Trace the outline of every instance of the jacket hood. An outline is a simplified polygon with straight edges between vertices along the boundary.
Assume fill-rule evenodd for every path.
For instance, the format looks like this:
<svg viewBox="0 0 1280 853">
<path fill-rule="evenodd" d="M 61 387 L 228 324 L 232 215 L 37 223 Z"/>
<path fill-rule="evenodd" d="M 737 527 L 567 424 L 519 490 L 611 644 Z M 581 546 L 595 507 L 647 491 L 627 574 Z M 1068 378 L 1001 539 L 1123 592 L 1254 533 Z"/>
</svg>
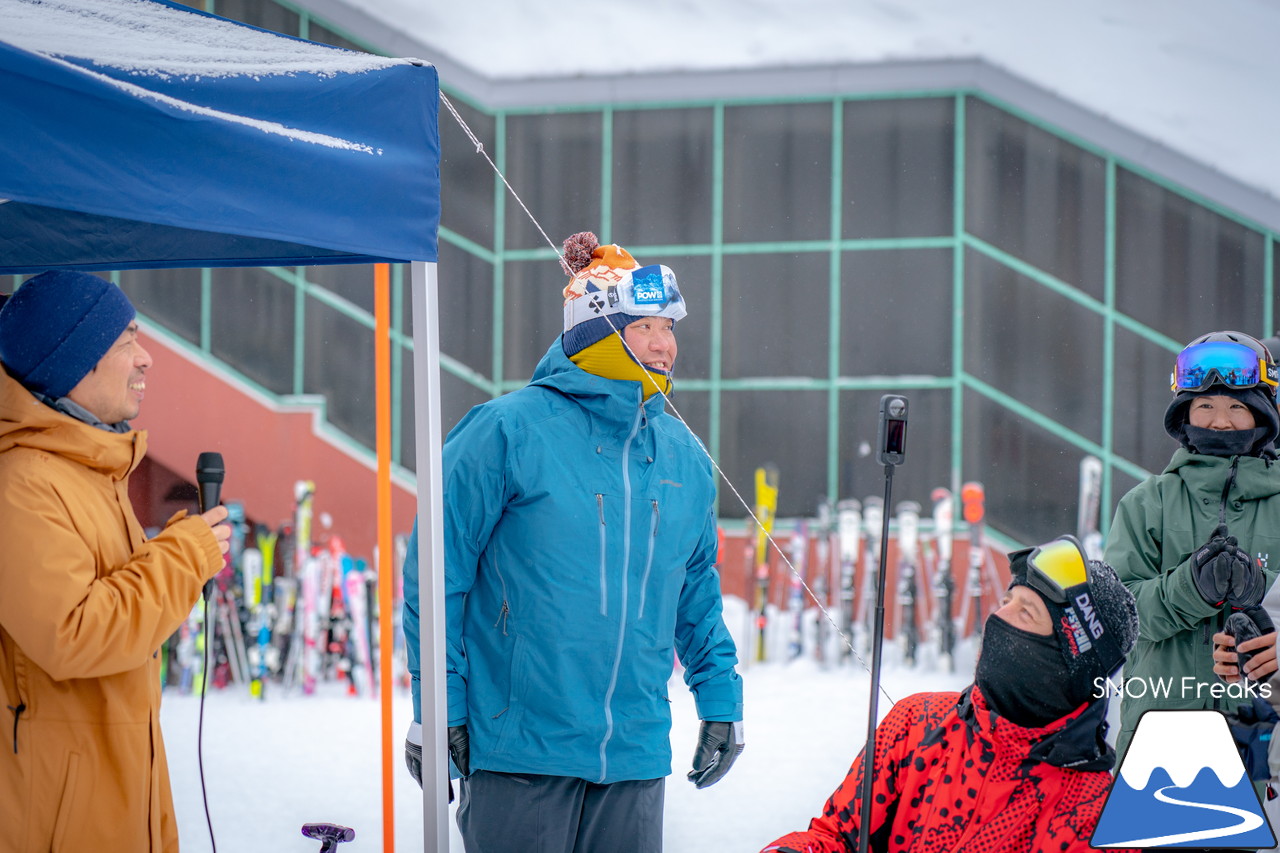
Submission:
<svg viewBox="0 0 1280 853">
<path fill-rule="evenodd" d="M 40 401 L 5 371 L 0 368 L 0 454 L 15 448 L 26 448 L 54 454 L 118 480 L 123 479 L 140 463 L 146 452 L 146 432 L 134 430 L 124 433 L 114 433 L 96 428 L 56 411 Z"/>
<path fill-rule="evenodd" d="M 1165 431 L 1185 449 L 1193 449 L 1187 431 L 1190 404 L 1198 397 L 1220 395 L 1230 397 L 1244 403 L 1253 413 L 1257 427 L 1260 431 L 1248 455 L 1275 454 L 1271 446 L 1280 434 L 1280 414 L 1277 410 L 1275 395 L 1261 387 L 1238 389 L 1218 385 L 1204 391 L 1181 391 L 1175 394 L 1165 412 L 1164 425 Z"/>
<path fill-rule="evenodd" d="M 1108 726 L 1106 721 L 1107 703 L 1106 699 L 1096 699 L 1085 703 L 1069 714 L 1045 726 L 1036 728 L 1023 727 L 992 712 L 977 685 L 972 685 L 961 694 L 958 703 L 958 712 L 961 719 L 993 739 L 1025 751 L 1029 760 L 1067 769 L 1083 771 L 1110 770 L 1115 762 L 1115 751 L 1105 741 Z"/>
<path fill-rule="evenodd" d="M 609 379 L 588 372 L 575 365 L 564 353 L 561 335 L 553 342 L 536 367 L 530 384 L 548 388 L 575 399 L 578 403 L 593 414 L 610 421 L 629 422 L 633 419 L 636 407 L 643 404 L 651 418 L 664 410 L 665 401 L 661 394 L 654 394 L 644 401 L 642 383 L 638 381 Z"/>
</svg>

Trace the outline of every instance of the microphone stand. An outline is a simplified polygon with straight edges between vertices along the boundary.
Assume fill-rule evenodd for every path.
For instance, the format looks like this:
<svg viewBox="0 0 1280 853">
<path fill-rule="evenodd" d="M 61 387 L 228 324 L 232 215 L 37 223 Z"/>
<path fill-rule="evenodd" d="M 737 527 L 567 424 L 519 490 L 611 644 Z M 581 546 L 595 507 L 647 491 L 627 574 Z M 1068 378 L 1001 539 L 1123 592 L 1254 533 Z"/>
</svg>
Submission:
<svg viewBox="0 0 1280 853">
<path fill-rule="evenodd" d="M 883 514 L 876 595 L 871 671 L 871 686 L 868 716 L 868 732 L 863 761 L 858 853 L 868 853 L 869 831 L 871 816 L 872 790 L 872 771 L 874 766 L 875 736 L 877 725 L 880 673 L 884 627 L 884 604 L 886 583 L 885 579 L 889 533 L 891 497 L 894 464 L 885 462 L 885 483 L 884 506 L 886 510 Z"/>
</svg>

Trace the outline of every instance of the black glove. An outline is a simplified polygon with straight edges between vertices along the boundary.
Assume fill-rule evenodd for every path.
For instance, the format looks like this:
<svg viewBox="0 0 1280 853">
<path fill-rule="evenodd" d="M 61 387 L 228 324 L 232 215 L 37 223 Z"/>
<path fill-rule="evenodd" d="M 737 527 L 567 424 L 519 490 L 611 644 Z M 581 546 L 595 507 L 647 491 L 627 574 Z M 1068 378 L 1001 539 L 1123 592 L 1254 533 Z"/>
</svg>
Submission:
<svg viewBox="0 0 1280 853">
<path fill-rule="evenodd" d="M 451 760 L 463 776 L 469 775 L 469 736 L 465 724 L 448 728 L 448 747 Z M 414 722 L 411 726 L 405 741 L 405 758 L 406 764 L 413 778 L 422 786 L 422 759 L 421 724 Z M 453 803 L 454 797 L 452 782 L 449 782 L 449 802 Z"/>
<path fill-rule="evenodd" d="M 1260 603 L 1265 592 L 1265 577 L 1260 569 L 1238 545 L 1236 537 L 1227 535 L 1226 525 L 1219 525 L 1209 540 L 1192 554 L 1190 564 L 1197 590 L 1206 603 L 1217 606 L 1227 603 L 1236 608 L 1250 607 Z"/>
<path fill-rule="evenodd" d="M 1262 606 L 1252 606 L 1234 612 L 1227 618 L 1223 631 L 1234 638 L 1237 646 L 1252 639 L 1275 632 L 1274 622 Z M 1263 650 L 1259 649 L 1251 652 L 1237 652 L 1237 657 L 1239 672 L 1242 679 L 1253 680 L 1245 673 L 1245 667 L 1254 655 Z"/>
<path fill-rule="evenodd" d="M 470 775 L 469 762 L 469 736 L 467 726 L 464 724 L 448 727 L 448 747 L 449 755 L 460 775 L 464 777 Z"/>
<path fill-rule="evenodd" d="M 1264 598 L 1266 591 L 1266 578 L 1258 562 L 1250 558 L 1249 553 L 1236 548 L 1237 564 L 1241 566 L 1241 570 L 1233 576 L 1231 588 L 1227 600 L 1234 608 L 1245 609 L 1257 607 Z"/>
<path fill-rule="evenodd" d="M 422 775 L 421 768 L 422 760 L 421 723 L 413 722 L 405 740 L 405 761 L 410 773 L 418 784 L 422 787 Z"/>
<path fill-rule="evenodd" d="M 693 768 L 686 776 L 699 789 L 707 787 L 720 780 L 728 771 L 744 747 L 742 722 L 720 722 L 702 721 L 693 759 Z"/>
</svg>

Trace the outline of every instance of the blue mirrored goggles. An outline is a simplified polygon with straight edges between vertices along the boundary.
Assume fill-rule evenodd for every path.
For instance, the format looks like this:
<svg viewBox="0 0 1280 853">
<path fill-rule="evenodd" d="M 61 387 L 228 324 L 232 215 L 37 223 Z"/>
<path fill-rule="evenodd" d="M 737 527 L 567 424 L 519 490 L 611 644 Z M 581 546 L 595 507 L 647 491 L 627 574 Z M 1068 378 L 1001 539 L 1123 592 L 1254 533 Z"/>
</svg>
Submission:
<svg viewBox="0 0 1280 853">
<path fill-rule="evenodd" d="M 1242 389 L 1265 385 L 1274 394 L 1279 381 L 1274 363 L 1269 363 L 1250 347 L 1228 341 L 1210 341 L 1187 347 L 1178 354 L 1171 378 L 1171 391 L 1203 391 L 1216 384 Z"/>
<path fill-rule="evenodd" d="M 664 265 L 649 265 L 622 273 L 616 283 L 590 282 L 589 287 L 597 288 L 565 302 L 564 311 L 565 331 L 582 322 L 597 317 L 618 314 L 652 317 L 662 317 L 677 321 L 684 318 L 687 313 L 674 271 Z"/>
</svg>

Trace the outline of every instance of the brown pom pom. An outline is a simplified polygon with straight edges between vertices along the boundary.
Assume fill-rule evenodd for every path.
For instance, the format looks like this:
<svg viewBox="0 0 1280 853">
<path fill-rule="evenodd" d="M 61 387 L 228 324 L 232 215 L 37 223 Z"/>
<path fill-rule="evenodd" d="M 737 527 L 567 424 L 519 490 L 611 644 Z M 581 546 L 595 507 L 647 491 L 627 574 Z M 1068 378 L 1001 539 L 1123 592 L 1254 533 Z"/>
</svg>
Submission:
<svg viewBox="0 0 1280 853">
<path fill-rule="evenodd" d="M 590 263 L 593 253 L 599 245 L 598 239 L 594 233 L 588 231 L 575 234 L 565 240 L 563 244 L 563 257 L 561 263 L 567 274 L 571 277 L 583 269 Z"/>
</svg>

